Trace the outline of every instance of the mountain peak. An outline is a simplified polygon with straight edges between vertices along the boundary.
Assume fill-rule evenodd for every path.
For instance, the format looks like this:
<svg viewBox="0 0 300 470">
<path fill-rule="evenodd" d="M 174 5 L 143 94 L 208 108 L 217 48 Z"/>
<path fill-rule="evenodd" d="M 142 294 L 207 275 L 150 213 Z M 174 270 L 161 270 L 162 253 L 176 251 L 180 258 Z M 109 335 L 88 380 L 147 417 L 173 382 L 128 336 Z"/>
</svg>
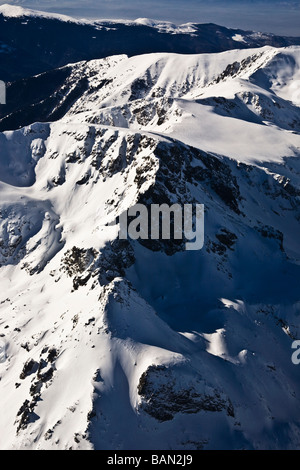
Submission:
<svg viewBox="0 0 300 470">
<path fill-rule="evenodd" d="M 13 17 L 20 17 L 25 16 L 32 10 L 24 9 L 23 7 L 9 4 L 4 4 L 0 6 L 0 14 L 4 15 L 2 16 Z"/>
<path fill-rule="evenodd" d="M 3 15 L 4 17 L 11 18 L 34 17 L 39 17 L 51 19 L 57 19 L 62 21 L 73 22 L 78 22 L 80 21 L 68 16 L 56 13 L 52 13 L 29 9 L 16 5 L 6 4 L 2 4 L 4 5 L 0 5 L 0 15 Z"/>
</svg>

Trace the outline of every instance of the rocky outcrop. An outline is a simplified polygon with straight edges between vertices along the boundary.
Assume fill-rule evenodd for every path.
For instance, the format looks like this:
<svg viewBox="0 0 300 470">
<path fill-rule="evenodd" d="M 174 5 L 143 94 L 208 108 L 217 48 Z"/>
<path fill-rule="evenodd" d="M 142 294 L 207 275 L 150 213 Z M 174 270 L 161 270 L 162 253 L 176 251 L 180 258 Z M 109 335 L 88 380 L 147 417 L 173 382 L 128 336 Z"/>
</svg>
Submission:
<svg viewBox="0 0 300 470">
<path fill-rule="evenodd" d="M 200 392 L 201 383 L 195 376 L 192 380 L 187 377 L 187 383 L 184 384 L 184 377 L 179 378 L 169 369 L 163 366 L 151 366 L 141 376 L 138 387 L 138 392 L 142 399 L 141 409 L 156 419 L 161 422 L 172 420 L 177 413 L 191 414 L 200 413 L 201 411 L 208 412 L 218 412 L 225 411 L 229 416 L 234 417 L 234 410 L 231 402 L 223 394 L 216 390 L 210 390 L 210 393 L 204 391 Z"/>
</svg>

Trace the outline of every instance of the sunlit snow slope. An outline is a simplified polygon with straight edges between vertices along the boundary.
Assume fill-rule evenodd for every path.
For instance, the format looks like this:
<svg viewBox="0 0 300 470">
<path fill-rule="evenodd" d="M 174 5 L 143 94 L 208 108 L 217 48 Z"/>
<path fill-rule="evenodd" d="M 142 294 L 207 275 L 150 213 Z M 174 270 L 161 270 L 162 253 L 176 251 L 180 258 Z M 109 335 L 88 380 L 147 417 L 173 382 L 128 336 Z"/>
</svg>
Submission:
<svg viewBox="0 0 300 470">
<path fill-rule="evenodd" d="M 291 362 L 293 339 L 299 339 L 300 223 L 300 46 L 280 49 L 268 47 L 203 55 L 151 54 L 129 58 L 125 55 L 72 64 L 56 72 L 61 77 L 47 99 L 24 104 L 24 108 L 0 120 L 5 131 L 0 134 L 0 394 L 0 448 L 7 449 L 299 449 L 300 428 L 300 388 L 298 367 Z M 202 251 L 184 251 L 184 244 L 174 242 L 118 240 L 117 217 L 136 203 L 199 203 L 205 205 L 205 243 Z M 24 91 L 48 80 L 46 74 L 24 81 Z"/>
</svg>

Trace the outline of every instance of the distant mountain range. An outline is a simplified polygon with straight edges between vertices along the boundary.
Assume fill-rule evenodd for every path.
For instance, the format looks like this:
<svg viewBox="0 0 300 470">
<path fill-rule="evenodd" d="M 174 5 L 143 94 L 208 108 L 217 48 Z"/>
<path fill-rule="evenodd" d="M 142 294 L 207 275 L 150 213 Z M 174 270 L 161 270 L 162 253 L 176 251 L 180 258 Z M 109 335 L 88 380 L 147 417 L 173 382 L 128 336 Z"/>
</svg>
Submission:
<svg viewBox="0 0 300 470">
<path fill-rule="evenodd" d="M 275 47 L 282 47 L 300 44 L 300 38 L 292 38 L 227 28 L 214 24 L 189 24 L 177 26 L 167 22 L 151 21 L 144 19 L 124 22 L 116 21 L 106 21 L 92 22 L 76 20 L 65 16 L 38 12 L 10 5 L 1 5 L 0 10 L 0 79 L 10 81 L 34 75 L 75 62 L 105 57 L 117 54 L 125 54 L 129 56 L 155 52 L 163 52 L 187 54 L 193 54 L 259 47 L 267 45 Z"/>
</svg>

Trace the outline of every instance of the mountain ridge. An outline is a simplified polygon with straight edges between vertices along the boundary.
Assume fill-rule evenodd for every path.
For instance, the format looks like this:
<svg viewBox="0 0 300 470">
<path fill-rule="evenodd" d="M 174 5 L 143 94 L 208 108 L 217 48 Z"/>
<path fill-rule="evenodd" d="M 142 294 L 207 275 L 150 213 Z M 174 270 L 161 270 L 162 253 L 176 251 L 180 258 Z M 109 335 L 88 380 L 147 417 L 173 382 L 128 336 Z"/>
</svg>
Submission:
<svg viewBox="0 0 300 470">
<path fill-rule="evenodd" d="M 131 21 L 110 20 L 91 22 L 50 15 L 9 5 L 0 7 L 0 52 L 1 56 L 0 69 L 0 78 L 5 81 L 13 81 L 42 73 L 75 62 L 102 58 L 118 54 L 125 54 L 129 56 L 155 52 L 182 53 L 186 54 L 220 52 L 226 50 L 260 47 L 267 45 L 282 47 L 300 44 L 300 38 L 291 38 L 236 29 L 231 29 L 212 24 L 189 24 L 178 26 L 171 23 L 142 19 Z"/>
</svg>

